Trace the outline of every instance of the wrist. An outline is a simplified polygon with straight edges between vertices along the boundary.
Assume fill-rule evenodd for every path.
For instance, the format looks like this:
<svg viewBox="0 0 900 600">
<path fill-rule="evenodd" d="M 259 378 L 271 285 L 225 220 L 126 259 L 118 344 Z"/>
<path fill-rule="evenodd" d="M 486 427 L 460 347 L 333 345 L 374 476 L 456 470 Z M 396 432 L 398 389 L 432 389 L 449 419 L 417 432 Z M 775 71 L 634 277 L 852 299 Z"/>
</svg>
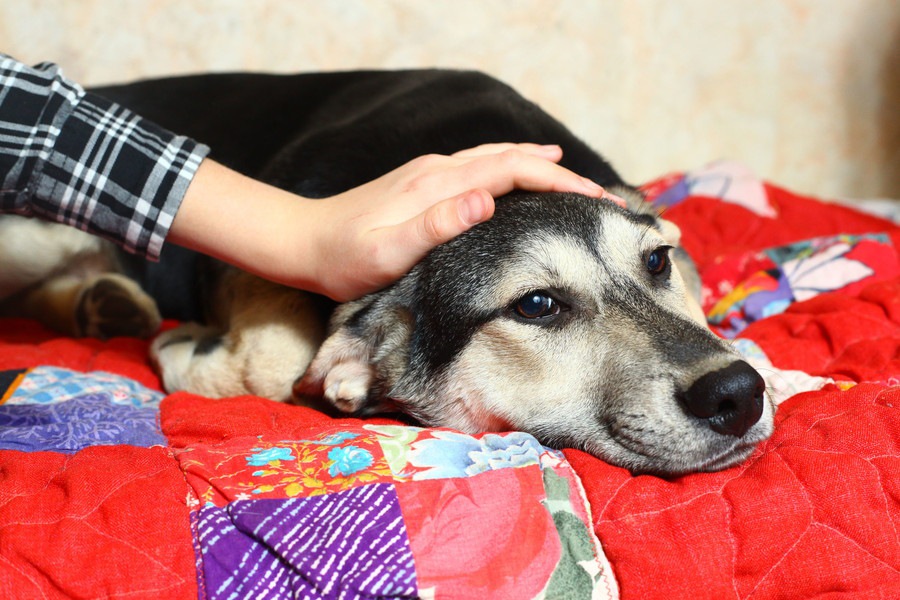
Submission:
<svg viewBox="0 0 900 600">
<path fill-rule="evenodd" d="M 281 283 L 307 289 L 317 285 L 314 271 L 316 246 L 313 233 L 315 201 L 295 195 L 245 176 L 208 159 L 203 161 L 193 180 L 171 227 L 168 241 L 211 256 L 262 277 Z"/>
</svg>

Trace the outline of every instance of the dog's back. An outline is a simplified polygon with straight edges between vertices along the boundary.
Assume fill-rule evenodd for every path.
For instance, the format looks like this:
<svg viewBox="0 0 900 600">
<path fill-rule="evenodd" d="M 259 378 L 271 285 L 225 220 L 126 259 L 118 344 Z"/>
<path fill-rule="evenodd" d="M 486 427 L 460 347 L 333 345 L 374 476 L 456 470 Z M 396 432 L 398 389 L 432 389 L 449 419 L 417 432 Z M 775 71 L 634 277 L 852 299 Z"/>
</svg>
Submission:
<svg viewBox="0 0 900 600">
<path fill-rule="evenodd" d="M 447 154 L 488 142 L 525 142 L 559 144 L 564 149 L 563 165 L 605 186 L 624 185 L 620 177 L 604 160 L 556 120 L 502 82 L 475 71 L 413 70 L 409 71 L 363 71 L 298 75 L 216 74 L 159 79 L 92 89 L 169 129 L 211 145 L 213 158 L 243 173 L 313 198 L 333 195 L 369 181 L 418 156 L 431 153 Z"/>
</svg>

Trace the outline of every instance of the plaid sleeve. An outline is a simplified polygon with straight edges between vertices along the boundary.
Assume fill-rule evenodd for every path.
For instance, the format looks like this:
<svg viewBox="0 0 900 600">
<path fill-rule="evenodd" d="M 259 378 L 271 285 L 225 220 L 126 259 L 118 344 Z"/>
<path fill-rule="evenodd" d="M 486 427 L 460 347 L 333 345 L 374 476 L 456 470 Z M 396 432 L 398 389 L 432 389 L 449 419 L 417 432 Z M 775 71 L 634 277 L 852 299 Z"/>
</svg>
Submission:
<svg viewBox="0 0 900 600">
<path fill-rule="evenodd" d="M 57 65 L 43 64 L 32 68 L 0 53 L 0 212 L 34 216 L 67 224 L 111 240 L 129 251 L 157 259 L 168 231 L 189 184 L 209 148 L 183 136 L 178 136 L 118 105 L 86 91 L 76 84 L 65 79 Z"/>
</svg>

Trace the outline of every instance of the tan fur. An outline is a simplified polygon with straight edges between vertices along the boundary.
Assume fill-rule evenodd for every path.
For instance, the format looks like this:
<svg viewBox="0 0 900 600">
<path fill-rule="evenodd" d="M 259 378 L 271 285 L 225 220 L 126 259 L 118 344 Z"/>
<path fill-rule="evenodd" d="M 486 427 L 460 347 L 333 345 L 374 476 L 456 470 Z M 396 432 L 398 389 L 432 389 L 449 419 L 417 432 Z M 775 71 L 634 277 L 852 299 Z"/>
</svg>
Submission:
<svg viewBox="0 0 900 600">
<path fill-rule="evenodd" d="M 10 307 L 6 312 L 11 315 L 39 319 L 47 326 L 70 336 L 80 336 L 80 331 L 75 316 L 75 309 L 86 282 L 81 276 L 63 275 L 42 282 L 13 297 L 11 301 L 6 305 Z M 12 311 L 13 306 L 20 307 L 16 312 Z"/>
<path fill-rule="evenodd" d="M 104 242 L 96 237 L 65 225 L 18 217 L 7 216 L 0 219 L 0 301 L 61 274 L 82 278 L 109 271 L 114 267 L 111 255 L 103 250 Z"/>
<path fill-rule="evenodd" d="M 215 310 L 221 316 L 215 325 L 208 327 L 188 324 L 166 332 L 156 338 L 151 347 L 151 357 L 161 367 L 165 388 L 170 391 L 183 390 L 212 397 L 225 397 L 250 394 L 285 402 L 291 398 L 293 382 L 303 373 L 324 338 L 324 323 L 308 295 L 265 281 L 243 272 L 231 271 L 221 287 Z M 198 344 L 206 342 L 211 338 L 221 338 L 210 352 L 197 352 Z"/>
</svg>

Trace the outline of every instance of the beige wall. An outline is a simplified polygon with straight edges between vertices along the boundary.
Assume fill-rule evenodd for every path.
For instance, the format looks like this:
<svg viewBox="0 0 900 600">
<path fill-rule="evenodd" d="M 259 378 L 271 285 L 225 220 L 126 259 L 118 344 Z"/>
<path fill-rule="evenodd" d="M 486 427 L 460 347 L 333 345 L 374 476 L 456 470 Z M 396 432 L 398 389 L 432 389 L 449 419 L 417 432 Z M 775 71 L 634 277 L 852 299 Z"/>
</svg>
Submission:
<svg viewBox="0 0 900 600">
<path fill-rule="evenodd" d="M 794 189 L 830 197 L 900 196 L 900 3 L 895 0 L 349 0 L 0 0 L 0 50 L 30 63 L 51 60 L 62 64 L 68 75 L 87 85 L 177 73 L 230 70 L 302 71 L 367 67 L 384 68 L 439 66 L 482 69 L 506 81 L 551 112 L 611 160 L 629 181 L 639 182 L 675 169 L 691 168 L 719 158 L 739 159 L 767 178 Z"/>
</svg>

